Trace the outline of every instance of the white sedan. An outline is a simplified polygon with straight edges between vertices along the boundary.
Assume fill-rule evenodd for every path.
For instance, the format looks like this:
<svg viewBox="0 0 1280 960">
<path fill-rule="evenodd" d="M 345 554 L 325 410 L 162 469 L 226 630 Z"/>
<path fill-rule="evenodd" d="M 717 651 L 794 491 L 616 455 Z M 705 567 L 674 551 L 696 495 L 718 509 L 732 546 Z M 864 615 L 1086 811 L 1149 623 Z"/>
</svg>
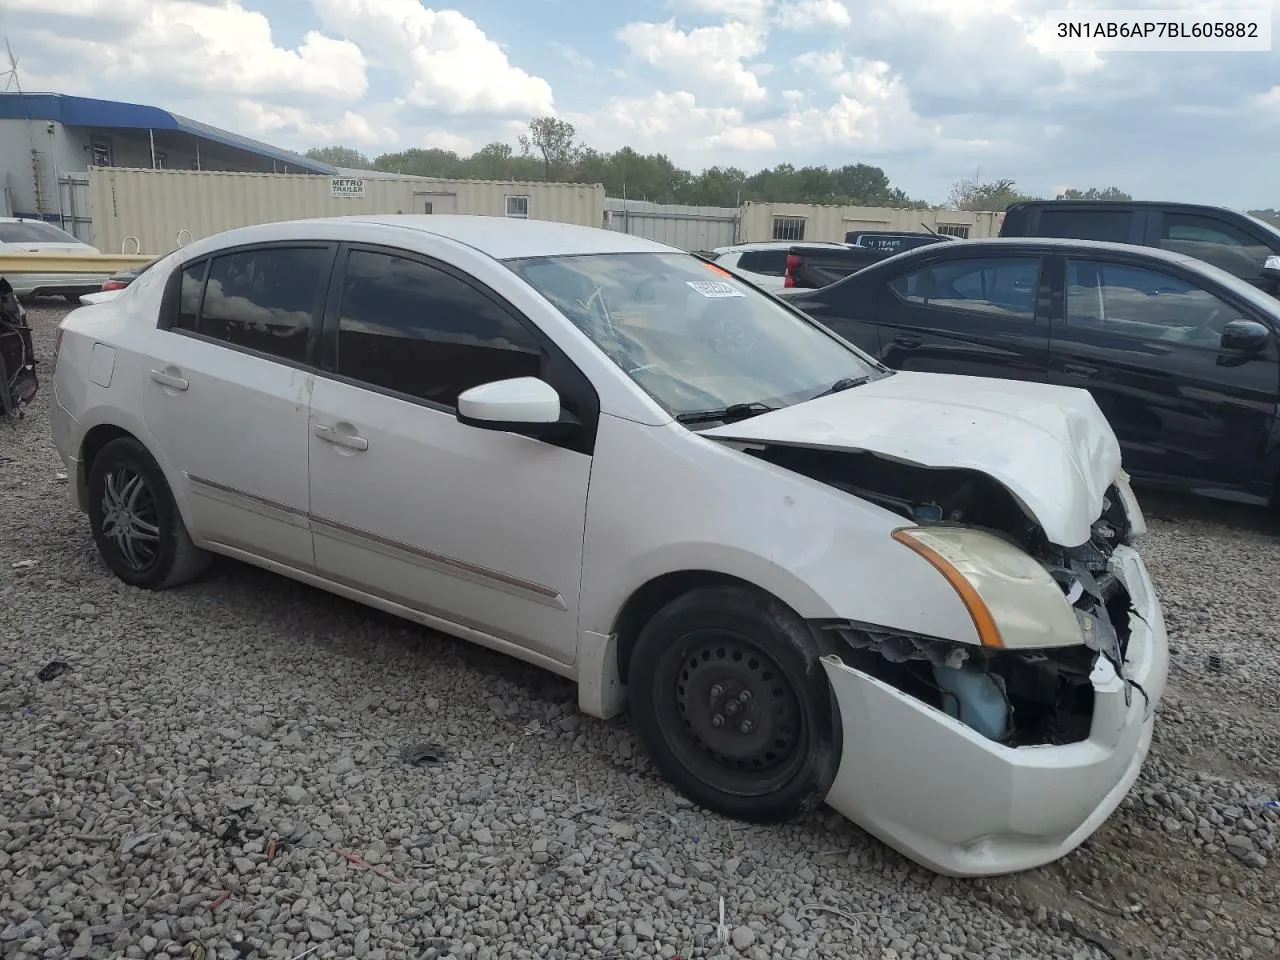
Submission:
<svg viewBox="0 0 1280 960">
<path fill-rule="evenodd" d="M 213 553 L 237 558 L 526 660 L 577 681 L 582 711 L 605 719 L 627 709 L 662 772 L 693 801 L 727 816 L 765 823 L 797 817 L 825 802 L 918 862 L 947 875 L 987 875 L 1033 867 L 1067 854 L 1101 825 L 1131 788 L 1147 752 L 1169 657 L 1160 607 L 1134 541 L 1145 530 L 1112 433 L 1087 391 L 1053 386 L 888 370 L 804 316 L 695 256 L 626 234 L 555 223 L 460 216 L 368 216 L 263 224 L 196 241 L 157 263 L 112 301 L 74 310 L 57 331 L 52 426 L 104 563 L 127 584 L 162 589 L 199 576 Z"/>
<path fill-rule="evenodd" d="M 0 217 L 0 254 L 40 254 L 44 253 L 94 255 L 100 252 L 97 248 L 83 242 L 60 228 L 41 220 L 22 218 Z M 75 274 L 63 273 L 11 273 L 7 277 L 19 298 L 38 296 L 62 296 L 74 303 L 80 295 L 101 289 L 106 273 Z"/>
</svg>

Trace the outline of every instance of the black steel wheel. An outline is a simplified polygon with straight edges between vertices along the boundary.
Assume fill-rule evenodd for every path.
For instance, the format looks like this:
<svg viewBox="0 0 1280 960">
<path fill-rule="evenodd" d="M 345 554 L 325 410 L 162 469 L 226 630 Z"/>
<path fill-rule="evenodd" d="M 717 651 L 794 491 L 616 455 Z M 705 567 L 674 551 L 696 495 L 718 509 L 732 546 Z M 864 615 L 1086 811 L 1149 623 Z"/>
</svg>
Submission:
<svg viewBox="0 0 1280 960">
<path fill-rule="evenodd" d="M 195 578 L 208 566 L 209 555 L 194 546 L 160 468 L 142 445 L 130 436 L 111 441 L 94 457 L 88 479 L 90 526 L 101 557 L 116 576 L 129 584 L 150 589 L 163 589 Z"/>
<path fill-rule="evenodd" d="M 695 590 L 661 609 L 643 629 L 632 655 L 630 673 L 632 718 L 663 773 L 693 801 L 728 816 L 760 822 L 786 820 L 817 807 L 825 797 L 839 764 L 840 730 L 816 641 L 802 620 L 776 600 L 736 586 Z"/>
</svg>

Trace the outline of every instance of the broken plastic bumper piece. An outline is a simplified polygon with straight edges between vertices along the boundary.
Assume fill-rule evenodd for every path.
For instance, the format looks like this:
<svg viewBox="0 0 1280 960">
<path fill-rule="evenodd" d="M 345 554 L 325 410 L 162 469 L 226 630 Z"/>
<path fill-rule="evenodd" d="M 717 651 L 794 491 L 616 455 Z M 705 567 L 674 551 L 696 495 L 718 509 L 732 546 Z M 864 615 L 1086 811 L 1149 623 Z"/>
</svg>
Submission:
<svg viewBox="0 0 1280 960">
<path fill-rule="evenodd" d="M 1068 854 L 1097 830 L 1121 802 L 1137 778 L 1151 742 L 1155 710 L 1164 691 L 1168 668 L 1167 638 L 1160 607 L 1141 557 L 1130 547 L 1116 547 L 1108 567 L 1126 588 L 1132 603 L 1122 676 L 1104 656 L 1098 656 L 1089 679 L 1094 692 L 1088 738 L 1060 745 L 1006 746 L 950 714 L 830 655 L 822 661 L 833 688 L 843 726 L 844 755 L 827 798 L 828 804 L 895 849 L 938 873 L 957 876 L 995 875 L 1038 867 Z"/>
</svg>

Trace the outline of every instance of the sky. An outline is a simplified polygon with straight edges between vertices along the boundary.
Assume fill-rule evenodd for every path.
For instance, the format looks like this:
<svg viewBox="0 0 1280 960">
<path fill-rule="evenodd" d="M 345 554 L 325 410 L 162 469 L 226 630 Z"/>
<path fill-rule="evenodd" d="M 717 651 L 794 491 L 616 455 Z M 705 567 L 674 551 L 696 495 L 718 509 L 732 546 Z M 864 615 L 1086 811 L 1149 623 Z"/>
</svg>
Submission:
<svg viewBox="0 0 1280 960">
<path fill-rule="evenodd" d="M 468 153 L 495 139 L 513 143 L 533 116 L 552 114 L 574 123 L 581 140 L 602 151 L 629 145 L 696 170 L 716 164 L 755 170 L 778 163 L 874 163 L 911 196 L 940 203 L 960 178 L 1014 179 L 1023 191 L 1049 196 L 1067 187 L 1118 186 L 1136 197 L 1225 204 L 1243 208 L 1280 208 L 1280 47 L 1268 52 L 1059 51 L 1044 41 L 1047 9 L 1110 10 L 1118 5 L 1087 0 L 457 0 L 452 6 L 407 0 L 0 0 L 0 29 L 18 58 L 22 88 L 147 103 L 291 149 L 340 144 L 373 155 L 414 147 L 442 147 Z M 1127 0 L 1123 8 L 1260 9 L 1276 18 L 1280 0 Z"/>
</svg>

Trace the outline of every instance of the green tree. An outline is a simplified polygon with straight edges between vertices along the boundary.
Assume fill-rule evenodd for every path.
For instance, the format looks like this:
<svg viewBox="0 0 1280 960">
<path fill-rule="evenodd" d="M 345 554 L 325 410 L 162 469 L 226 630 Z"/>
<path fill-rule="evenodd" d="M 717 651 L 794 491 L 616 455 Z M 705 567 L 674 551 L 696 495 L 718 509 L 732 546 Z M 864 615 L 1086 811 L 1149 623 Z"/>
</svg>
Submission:
<svg viewBox="0 0 1280 960">
<path fill-rule="evenodd" d="M 553 174 L 567 171 L 577 159 L 581 149 L 576 142 L 576 131 L 572 123 L 550 116 L 542 116 L 529 121 L 529 134 L 518 137 L 523 154 L 527 156 L 536 153 L 543 159 L 545 179 L 553 180 Z"/>
<path fill-rule="evenodd" d="M 309 158 L 336 166 L 357 169 L 373 169 L 371 162 L 366 155 L 353 148 L 337 145 L 332 146 L 317 147 L 307 150 L 305 155 Z"/>
<path fill-rule="evenodd" d="M 451 178 L 458 178 L 462 161 L 456 152 L 436 148 L 414 148 L 398 153 L 384 154 L 374 159 L 374 170 L 416 176 Z"/>
<path fill-rule="evenodd" d="M 347 148 L 318 147 L 308 153 L 339 165 L 436 178 L 601 183 L 609 196 L 657 202 L 732 207 L 749 200 L 762 201 L 927 208 L 930 204 L 910 198 L 902 189 L 893 186 L 883 168 L 858 162 L 835 167 L 783 163 L 752 173 L 733 166 L 714 166 L 695 172 L 678 167 L 665 153 L 644 154 L 625 146 L 613 152 L 603 152 L 579 142 L 573 124 L 553 117 L 538 117 L 530 122 L 527 134 L 519 138 L 519 151 L 507 143 L 491 142 L 468 156 L 437 148 L 414 148 L 378 156 L 371 162 L 357 152 L 334 154 Z M 967 194 L 965 202 L 990 203 L 990 199 L 977 199 L 1006 183 L 1012 191 L 1012 180 L 981 186 Z"/>
<path fill-rule="evenodd" d="M 1085 190 L 1074 188 L 1068 188 L 1057 195 L 1056 200 L 1090 200 L 1113 201 L 1129 201 L 1133 199 L 1131 195 L 1114 186 L 1102 189 L 1091 187 Z"/>
<path fill-rule="evenodd" d="M 952 209 L 971 211 L 1003 211 L 1013 203 L 1036 198 L 1019 191 L 1013 179 L 1002 179 L 987 183 L 982 183 L 975 178 L 958 181 L 953 187 L 948 197 L 947 206 Z"/>
</svg>

